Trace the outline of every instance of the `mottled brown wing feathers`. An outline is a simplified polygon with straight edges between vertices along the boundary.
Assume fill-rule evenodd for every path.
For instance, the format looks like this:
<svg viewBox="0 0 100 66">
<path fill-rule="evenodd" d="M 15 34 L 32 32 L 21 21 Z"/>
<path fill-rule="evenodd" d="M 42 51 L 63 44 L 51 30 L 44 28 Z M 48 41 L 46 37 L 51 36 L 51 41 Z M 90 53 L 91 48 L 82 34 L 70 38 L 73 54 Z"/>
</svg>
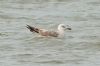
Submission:
<svg viewBox="0 0 100 66">
<path fill-rule="evenodd" d="M 58 33 L 56 32 L 51 31 L 50 30 L 49 35 L 54 37 L 58 37 Z"/>
<path fill-rule="evenodd" d="M 44 29 L 40 29 L 27 25 L 27 27 L 31 32 L 35 32 L 38 33 L 43 36 L 47 36 L 58 37 L 58 33 L 53 31 L 48 31 Z"/>
<path fill-rule="evenodd" d="M 40 30 L 40 34 L 43 36 L 49 36 L 58 37 L 58 33 L 53 31 L 46 31 Z"/>
</svg>

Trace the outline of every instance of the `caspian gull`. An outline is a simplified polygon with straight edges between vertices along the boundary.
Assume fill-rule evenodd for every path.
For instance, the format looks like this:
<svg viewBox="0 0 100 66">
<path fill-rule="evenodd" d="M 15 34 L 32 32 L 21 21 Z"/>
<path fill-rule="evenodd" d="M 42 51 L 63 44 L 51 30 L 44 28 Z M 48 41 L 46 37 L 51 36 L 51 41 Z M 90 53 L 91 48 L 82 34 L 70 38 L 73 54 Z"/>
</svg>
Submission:
<svg viewBox="0 0 100 66">
<path fill-rule="evenodd" d="M 70 25 L 60 24 L 58 26 L 58 30 L 56 31 L 50 31 L 45 29 L 41 29 L 36 27 L 33 27 L 29 25 L 27 25 L 27 28 L 32 32 L 34 32 L 40 34 L 42 36 L 48 36 L 55 37 L 64 36 L 65 29 L 66 30 L 70 30 L 72 29 L 68 26 Z"/>
</svg>

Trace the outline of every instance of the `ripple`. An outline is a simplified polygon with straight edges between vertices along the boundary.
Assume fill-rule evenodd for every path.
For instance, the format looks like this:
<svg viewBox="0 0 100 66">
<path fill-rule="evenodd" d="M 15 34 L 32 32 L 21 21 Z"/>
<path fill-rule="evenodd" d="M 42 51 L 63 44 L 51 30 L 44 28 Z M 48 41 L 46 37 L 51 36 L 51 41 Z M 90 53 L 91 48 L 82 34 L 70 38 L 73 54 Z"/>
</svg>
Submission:
<svg viewBox="0 0 100 66">
<path fill-rule="evenodd" d="M 100 5 L 100 1 L 96 2 L 89 2 L 86 4 L 96 5 Z"/>
<path fill-rule="evenodd" d="M 47 63 L 52 64 L 64 64 L 64 62 L 63 61 L 55 60 L 52 60 L 48 61 L 44 61 L 34 62 L 37 63 L 44 63 L 49 64 Z"/>
<path fill-rule="evenodd" d="M 7 45 L 2 45 L 4 46 L 0 46 L 0 51 L 13 51 L 15 49 L 11 46 Z"/>
<path fill-rule="evenodd" d="M 0 33 L 0 36 L 8 36 L 8 35 L 4 33 Z"/>
</svg>

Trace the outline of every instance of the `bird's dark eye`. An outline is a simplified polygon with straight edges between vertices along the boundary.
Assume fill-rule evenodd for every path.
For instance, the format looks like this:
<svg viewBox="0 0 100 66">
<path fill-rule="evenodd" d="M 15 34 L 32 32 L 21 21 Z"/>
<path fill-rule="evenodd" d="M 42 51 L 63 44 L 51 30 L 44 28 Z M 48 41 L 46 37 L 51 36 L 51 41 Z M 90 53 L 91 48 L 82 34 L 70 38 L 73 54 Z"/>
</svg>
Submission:
<svg viewBox="0 0 100 66">
<path fill-rule="evenodd" d="M 63 26 L 61 27 L 65 28 L 67 27 Z"/>
</svg>

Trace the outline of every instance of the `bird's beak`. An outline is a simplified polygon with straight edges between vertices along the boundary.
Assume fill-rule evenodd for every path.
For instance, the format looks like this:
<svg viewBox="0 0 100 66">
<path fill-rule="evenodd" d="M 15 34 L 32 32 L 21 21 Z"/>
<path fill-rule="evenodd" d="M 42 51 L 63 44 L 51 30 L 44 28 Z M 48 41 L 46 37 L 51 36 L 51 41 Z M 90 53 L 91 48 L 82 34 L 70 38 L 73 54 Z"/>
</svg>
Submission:
<svg viewBox="0 0 100 66">
<path fill-rule="evenodd" d="M 68 30 L 73 30 L 70 28 L 65 28 Z"/>
</svg>

